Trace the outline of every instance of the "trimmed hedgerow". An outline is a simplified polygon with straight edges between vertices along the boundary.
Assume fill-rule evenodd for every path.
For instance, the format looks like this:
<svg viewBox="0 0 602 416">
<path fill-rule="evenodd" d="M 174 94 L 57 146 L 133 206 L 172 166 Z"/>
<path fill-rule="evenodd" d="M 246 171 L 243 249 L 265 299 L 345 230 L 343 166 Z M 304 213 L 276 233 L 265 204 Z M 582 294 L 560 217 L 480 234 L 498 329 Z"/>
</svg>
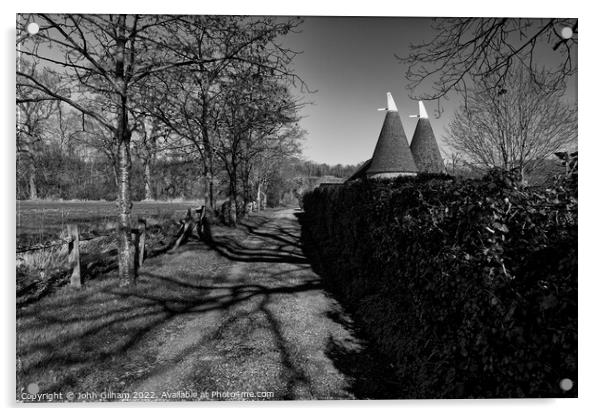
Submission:
<svg viewBox="0 0 602 416">
<path fill-rule="evenodd" d="M 329 286 L 351 309 L 360 325 L 381 351 L 392 359 L 405 390 L 399 394 L 409 398 L 532 397 L 572 397 L 577 395 L 576 383 L 570 391 L 560 389 L 561 379 L 577 380 L 577 203 L 575 186 L 570 184 L 545 190 L 521 188 L 511 175 L 495 170 L 481 180 L 458 180 L 441 174 L 391 180 L 365 180 L 334 188 L 318 188 L 303 198 L 302 235 L 310 258 Z"/>
</svg>

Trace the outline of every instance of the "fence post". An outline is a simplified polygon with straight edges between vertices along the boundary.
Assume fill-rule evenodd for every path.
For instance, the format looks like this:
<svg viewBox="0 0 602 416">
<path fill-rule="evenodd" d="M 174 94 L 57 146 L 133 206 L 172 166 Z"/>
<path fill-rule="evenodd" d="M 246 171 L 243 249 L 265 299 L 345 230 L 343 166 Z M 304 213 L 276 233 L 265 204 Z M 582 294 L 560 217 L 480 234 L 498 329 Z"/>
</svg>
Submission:
<svg viewBox="0 0 602 416">
<path fill-rule="evenodd" d="M 205 233 L 204 225 L 204 221 L 206 213 L 206 207 L 204 204 L 201 208 L 197 208 L 196 211 L 198 213 L 197 224 L 197 232 L 199 239 L 203 240 L 204 231 Z"/>
<path fill-rule="evenodd" d="M 133 277 L 132 281 L 135 285 L 138 277 L 138 248 L 139 238 L 138 229 L 135 227 L 130 227 L 130 231 L 131 243 L 130 249 L 134 253 L 130 252 L 129 260 L 130 259 L 128 268 L 133 273 Z"/>
<path fill-rule="evenodd" d="M 70 280 L 70 286 L 77 288 L 81 288 L 81 273 L 80 264 L 79 241 L 79 233 L 77 224 L 68 224 L 67 227 L 69 242 L 68 246 L 69 254 L 69 259 L 70 267 L 72 267 L 72 272 Z"/>
<path fill-rule="evenodd" d="M 138 257 L 137 255 L 138 268 L 142 266 L 144 260 L 145 252 L 145 244 L 146 224 L 146 220 L 141 218 L 138 221 L 138 228 L 137 245 Z"/>
<path fill-rule="evenodd" d="M 187 214 L 185 219 L 183 222 L 181 229 L 181 233 L 177 239 L 174 245 L 171 249 L 170 252 L 172 252 L 176 250 L 187 236 L 190 230 L 190 228 L 193 223 L 192 212 L 191 208 L 187 209 Z"/>
</svg>

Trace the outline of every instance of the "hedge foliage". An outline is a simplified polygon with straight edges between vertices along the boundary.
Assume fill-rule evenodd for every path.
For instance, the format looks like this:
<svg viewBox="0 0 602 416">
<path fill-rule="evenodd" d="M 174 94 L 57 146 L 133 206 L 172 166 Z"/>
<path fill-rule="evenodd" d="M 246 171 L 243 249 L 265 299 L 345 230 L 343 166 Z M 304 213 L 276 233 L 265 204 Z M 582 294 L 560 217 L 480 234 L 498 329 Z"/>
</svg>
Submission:
<svg viewBox="0 0 602 416">
<path fill-rule="evenodd" d="M 382 352 L 392 359 L 405 390 L 399 393 L 408 398 L 577 397 L 577 202 L 576 183 L 559 183 L 552 190 L 521 188 L 512 175 L 495 170 L 482 179 L 462 180 L 440 175 L 390 180 L 365 180 L 334 188 L 319 188 L 304 196 L 303 237 L 310 258 L 331 289 L 351 309 L 360 325 Z M 575 385 L 567 393 L 560 388 L 560 380 L 570 378 Z"/>
</svg>

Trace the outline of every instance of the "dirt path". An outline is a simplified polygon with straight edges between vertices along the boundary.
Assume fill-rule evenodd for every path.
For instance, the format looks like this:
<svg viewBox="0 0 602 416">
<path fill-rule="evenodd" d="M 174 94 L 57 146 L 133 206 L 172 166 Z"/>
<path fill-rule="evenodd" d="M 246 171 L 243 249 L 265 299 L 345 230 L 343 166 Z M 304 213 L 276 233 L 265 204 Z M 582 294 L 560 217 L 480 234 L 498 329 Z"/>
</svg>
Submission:
<svg viewBox="0 0 602 416">
<path fill-rule="evenodd" d="M 321 278 L 313 272 L 301 249 L 298 223 L 293 209 L 266 212 L 247 219 L 235 230 L 216 230 L 212 246 L 193 239 L 173 253 L 148 260 L 142 268 L 139 284 L 133 289 L 116 288 L 114 279 L 92 282 L 82 292 L 66 288 L 45 300 L 23 310 L 18 318 L 21 386 L 36 382 L 42 392 L 128 392 L 146 392 L 147 397 L 157 399 L 263 399 L 260 394 L 269 399 L 338 399 L 394 397 L 395 386 L 385 382 L 387 370 L 369 351 L 355 333 L 352 322 L 339 305 L 322 287 Z"/>
</svg>

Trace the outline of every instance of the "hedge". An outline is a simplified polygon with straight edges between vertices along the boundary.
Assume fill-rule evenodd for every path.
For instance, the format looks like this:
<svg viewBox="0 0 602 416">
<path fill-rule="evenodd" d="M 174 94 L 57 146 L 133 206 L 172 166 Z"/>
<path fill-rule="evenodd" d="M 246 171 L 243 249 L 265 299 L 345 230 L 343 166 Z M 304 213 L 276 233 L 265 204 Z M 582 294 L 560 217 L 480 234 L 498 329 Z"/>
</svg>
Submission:
<svg viewBox="0 0 602 416">
<path fill-rule="evenodd" d="M 551 189 L 522 188 L 512 175 L 494 170 L 483 179 L 461 180 L 443 175 L 420 175 L 416 178 L 399 178 L 392 180 L 363 180 L 335 188 L 317 188 L 303 198 L 302 235 L 308 256 L 329 287 L 351 310 L 360 326 L 380 351 L 390 358 L 404 387 L 399 396 L 414 398 L 577 397 L 577 200 L 576 183 L 563 182 Z M 560 389 L 560 382 L 567 377 L 575 384 L 568 392 Z"/>
</svg>

